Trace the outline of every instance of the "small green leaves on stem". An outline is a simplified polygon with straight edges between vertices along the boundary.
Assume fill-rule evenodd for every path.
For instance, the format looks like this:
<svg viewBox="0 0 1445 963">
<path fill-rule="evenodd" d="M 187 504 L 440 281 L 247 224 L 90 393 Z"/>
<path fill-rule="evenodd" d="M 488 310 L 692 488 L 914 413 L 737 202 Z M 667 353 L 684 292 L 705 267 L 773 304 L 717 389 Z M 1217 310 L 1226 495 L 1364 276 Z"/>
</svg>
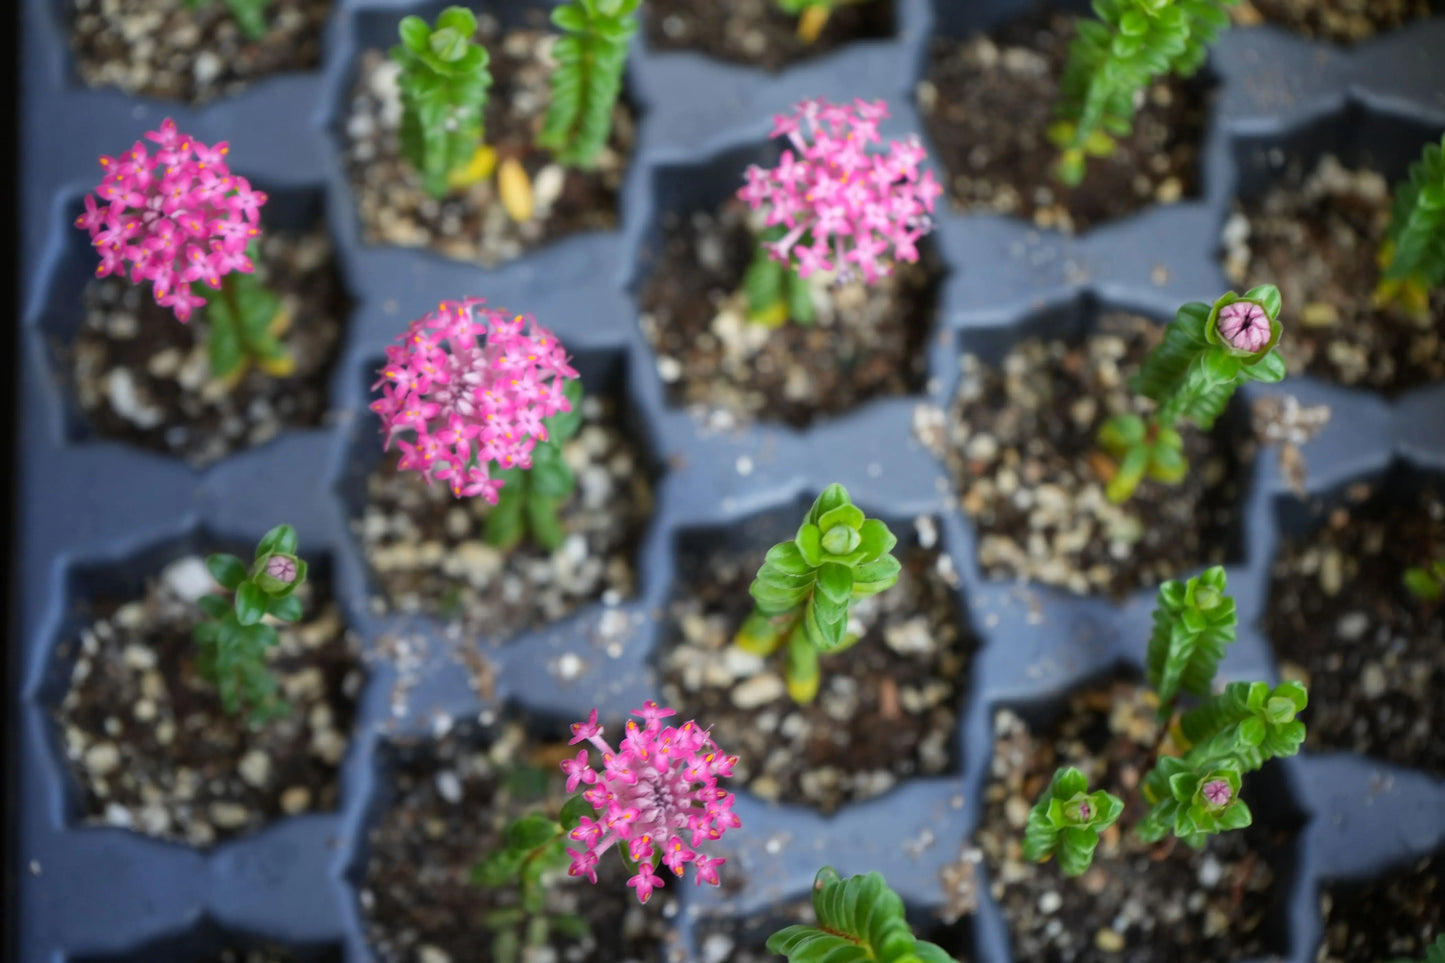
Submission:
<svg viewBox="0 0 1445 963">
<path fill-rule="evenodd" d="M 1114 824 L 1123 809 L 1123 801 L 1104 791 L 1088 792 L 1087 777 L 1077 768 L 1065 767 L 1057 770 L 1048 789 L 1031 810 L 1027 819 L 1023 849 L 1024 858 L 1034 862 L 1043 862 L 1057 854 L 1061 871 L 1067 876 L 1078 876 L 1088 869 L 1099 840 L 1099 832 Z"/>
<path fill-rule="evenodd" d="M 448 175 L 471 161 L 483 137 L 482 116 L 492 78 L 488 70 L 489 56 L 485 49 L 472 41 L 477 25 L 475 17 L 466 7 L 449 7 L 440 14 L 433 28 L 418 16 L 405 16 L 399 26 L 401 42 L 390 50 L 390 58 L 402 67 L 399 82 L 403 112 L 400 136 L 404 155 L 421 176 L 425 191 L 439 199 L 449 192 Z"/>
<path fill-rule="evenodd" d="M 511 823 L 504 832 L 501 845 L 472 868 L 471 877 L 472 884 L 495 890 L 512 890 L 514 895 L 504 898 L 501 905 L 484 915 L 484 923 L 492 935 L 491 958 L 498 963 L 516 963 L 523 955 L 524 947 L 538 949 L 548 944 L 553 929 L 571 938 L 585 937 L 591 930 L 585 918 L 571 913 L 549 913 L 546 896 L 548 886 L 557 878 L 564 875 L 571 858 L 566 854 L 568 826 L 541 813 L 531 813 Z M 578 802 L 591 814 L 591 807 L 577 797 L 568 805 L 575 810 Z M 575 814 L 571 821 L 574 828 L 578 821 Z"/>
<path fill-rule="evenodd" d="M 1155 843 L 1171 832 L 1192 848 L 1200 848 L 1208 836 L 1229 830 L 1245 828 L 1252 824 L 1252 813 L 1239 796 L 1241 772 L 1224 764 L 1192 766 L 1189 760 L 1165 755 L 1145 778 L 1142 791 L 1152 808 L 1136 828 L 1144 842 Z"/>
<path fill-rule="evenodd" d="M 1098 20 L 1080 19 L 1060 86 L 1059 119 L 1048 134 L 1062 152 L 1054 173 L 1065 184 L 1076 187 L 1083 179 L 1087 157 L 1108 157 L 1115 149 L 1115 138 L 1129 135 L 1141 91 L 1160 76 L 1171 73 L 1184 77 L 1192 75 L 1206 60 L 1208 49 L 1229 21 L 1225 8 L 1238 0 L 1095 0 L 1093 7 Z"/>
<path fill-rule="evenodd" d="M 957 963 L 936 944 L 916 939 L 908 926 L 902 901 L 877 872 L 843 878 L 829 865 L 817 872 L 813 885 L 812 901 L 817 919 L 817 925 L 791 925 L 771 935 L 765 945 L 769 952 L 783 955 L 792 963 L 860 963 L 865 960 L 880 963 Z"/>
<path fill-rule="evenodd" d="M 1294 681 L 1283 682 L 1272 689 L 1266 682 L 1231 682 L 1223 692 L 1183 715 L 1179 724 L 1180 732 L 1192 747 L 1190 756 L 1216 759 L 1231 758 L 1239 762 L 1243 772 L 1255 771 L 1271 758 L 1295 756 L 1306 737 L 1306 726 L 1295 717 L 1309 704 L 1305 685 Z"/>
<path fill-rule="evenodd" d="M 558 64 L 551 77 L 551 99 L 543 129 L 537 139 L 538 145 L 553 150 L 561 164 L 585 168 L 593 166 L 610 133 L 613 108 L 619 93 L 630 40 L 639 27 L 634 14 L 641 0 L 572 0 L 552 10 L 552 23 L 568 33 L 553 46 L 553 55 Z"/>
<path fill-rule="evenodd" d="M 1203 698 L 1210 694 L 1211 683 L 1227 646 L 1236 640 L 1237 620 L 1234 600 L 1226 594 L 1226 573 L 1222 566 L 1215 566 L 1187 582 L 1165 581 L 1159 589 L 1147 655 L 1148 680 L 1159 696 L 1161 719 L 1170 717 L 1175 698 L 1180 691 Z"/>
<path fill-rule="evenodd" d="M 1441 559 L 1421 567 L 1406 569 L 1403 580 L 1406 587 L 1412 595 L 1424 602 L 1438 602 L 1445 598 L 1445 559 Z"/>
<path fill-rule="evenodd" d="M 562 544 L 566 534 L 556 512 L 575 491 L 576 477 L 562 455 L 563 444 L 577 433 L 582 422 L 581 405 L 583 390 L 580 380 L 573 379 L 566 382 L 564 393 L 571 406 L 570 410 L 553 415 L 543 420 L 547 439 L 537 441 L 531 453 L 532 465 L 530 469 L 504 469 L 494 474 L 504 482 L 496 504 L 489 510 L 486 518 L 484 539 L 489 545 L 506 552 L 516 546 L 529 532 L 535 544 L 551 552 Z"/>
<path fill-rule="evenodd" d="M 1286 375 L 1285 364 L 1276 347 L 1282 334 L 1280 294 L 1273 285 L 1261 285 L 1240 296 L 1228 291 L 1211 305 L 1195 301 L 1182 306 L 1166 330 L 1162 342 L 1148 355 L 1131 384 L 1135 392 L 1157 403 L 1148 419 L 1130 413 L 1112 418 L 1102 426 L 1097 440 L 1108 457 L 1103 458 L 1108 497 L 1117 503 L 1127 500 L 1146 476 L 1169 484 L 1181 480 L 1188 470 L 1176 424 L 1182 418 L 1207 431 L 1222 413 L 1239 385 L 1252 381 L 1276 383 Z"/>
<path fill-rule="evenodd" d="M 248 705 L 251 725 L 258 727 L 288 712 L 290 708 L 276 696 L 277 684 L 266 665 L 266 652 L 278 642 L 275 627 L 262 621 L 268 615 L 285 622 L 296 622 L 302 615 L 302 605 L 293 593 L 306 581 L 307 563 L 295 555 L 297 544 L 295 529 L 283 524 L 269 531 L 260 541 L 249 569 L 241 559 L 227 554 L 213 554 L 206 559 L 207 568 L 220 585 L 233 594 L 231 598 L 218 594 L 202 597 L 198 603 L 208 618 L 196 625 L 193 635 L 199 650 L 197 665 L 202 678 L 217 686 L 226 712 L 233 715 Z"/>
<path fill-rule="evenodd" d="M 205 316 L 208 326 L 207 352 L 213 376 L 229 380 L 239 379 L 253 362 L 272 375 L 283 377 L 294 372 L 294 359 L 277 337 L 289 323 L 289 316 L 283 313 L 279 296 L 264 286 L 254 273 L 230 273 L 220 279 L 220 296 L 209 299 Z M 247 256 L 253 261 L 258 259 L 257 245 L 253 242 Z M 201 289 L 200 281 L 192 285 Z"/>
<path fill-rule="evenodd" d="M 743 650 L 769 656 L 787 641 L 788 649 L 785 671 L 789 693 L 799 703 L 808 703 L 815 697 L 820 683 L 817 654 L 844 650 L 858 640 L 846 630 L 852 600 L 873 595 L 894 585 L 902 567 L 890 553 L 897 540 L 881 520 L 865 518 L 841 485 L 832 484 L 818 496 L 794 538 L 771 547 L 749 591 L 756 606 L 734 639 Z"/>
<path fill-rule="evenodd" d="M 803 324 L 812 324 L 816 316 L 811 289 L 807 281 L 803 280 L 790 263 L 786 264 L 771 256 L 767 243 L 780 242 L 786 231 L 779 225 L 766 230 L 757 240 L 752 259 L 744 276 L 743 289 L 748 301 L 748 321 L 771 328 L 778 327 L 790 320 Z"/>
<path fill-rule="evenodd" d="M 254 41 L 264 38 L 268 29 L 265 19 L 265 9 L 273 0 L 225 0 L 235 21 L 248 38 Z M 187 7 L 194 8 L 201 6 L 211 0 L 185 0 Z"/>
<path fill-rule="evenodd" d="M 1375 293 L 1376 303 L 1396 303 L 1418 317 L 1429 318 L 1429 291 L 1445 282 L 1445 136 L 1440 143 L 1428 144 L 1419 160 L 1410 167 L 1409 174 L 1396 190 L 1386 242 L 1380 252 L 1382 275 Z"/>
</svg>

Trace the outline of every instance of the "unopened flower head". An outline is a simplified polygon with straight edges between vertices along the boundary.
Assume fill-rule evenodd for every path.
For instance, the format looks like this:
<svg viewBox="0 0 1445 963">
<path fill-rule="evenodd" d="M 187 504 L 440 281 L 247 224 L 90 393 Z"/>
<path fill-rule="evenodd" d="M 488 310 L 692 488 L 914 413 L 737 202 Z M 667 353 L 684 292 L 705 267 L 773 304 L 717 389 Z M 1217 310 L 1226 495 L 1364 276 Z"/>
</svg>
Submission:
<svg viewBox="0 0 1445 963">
<path fill-rule="evenodd" d="M 1250 353 L 1259 352 L 1271 339 L 1270 320 L 1263 307 L 1251 301 L 1239 300 L 1220 308 L 1216 324 L 1220 336 L 1233 348 Z"/>
<path fill-rule="evenodd" d="M 251 273 L 255 268 L 246 253 L 248 243 L 259 236 L 259 210 L 268 197 L 252 189 L 247 179 L 232 174 L 223 158 L 229 150 L 226 141 L 210 146 L 177 131 L 175 124 L 167 118 L 158 129 L 144 135 L 157 146 L 153 155 L 142 140 L 118 157 L 103 156 L 99 162 L 108 171 L 93 193 L 85 197 L 85 211 L 75 223 L 88 231 L 101 260 L 96 272 L 98 278 L 127 270 L 133 283 L 150 282 L 158 305 L 171 308 L 180 321 L 186 322 L 194 309 L 205 304 L 207 299 L 193 290 L 192 282 L 200 281 L 217 290 L 223 277 L 233 271 Z"/>
<path fill-rule="evenodd" d="M 1233 789 L 1225 779 L 1215 779 L 1205 783 L 1202 788 L 1202 795 L 1209 805 L 1216 808 L 1221 808 L 1230 802 L 1233 796 Z"/>
<path fill-rule="evenodd" d="M 381 387 L 383 397 L 370 406 L 380 415 L 388 449 L 394 440 L 403 453 L 398 468 L 419 471 L 428 480 L 443 479 L 457 497 L 480 495 L 495 505 L 502 482 L 489 469 L 531 468 L 531 448 L 548 437 L 543 419 L 572 408 L 564 394 L 565 380 L 578 377 L 556 337 L 529 317 L 481 307 L 483 298 L 441 302 L 437 310 L 413 322 L 396 344 L 387 347 L 387 362 L 373 388 Z M 398 436 L 409 429 L 415 436 L 410 442 Z"/>
<path fill-rule="evenodd" d="M 276 554 L 267 559 L 265 567 L 266 574 L 280 582 L 288 584 L 295 580 L 297 572 L 297 566 L 294 558 L 284 554 Z"/>
<path fill-rule="evenodd" d="M 855 268 L 869 284 L 890 273 L 890 261 L 918 261 L 917 241 L 932 230 L 931 212 L 942 189 L 927 169 L 920 172 L 919 165 L 926 155 L 918 137 L 889 142 L 887 153 L 868 154 L 867 144 L 880 142 L 878 122 L 889 115 L 885 102 L 855 100 L 852 106 L 834 105 L 821 98 L 799 104 L 795 115 L 776 115 L 771 136 L 786 135 L 796 152 L 784 149 L 777 168 L 750 167 L 738 196 L 755 209 L 766 208 L 766 225 L 784 225 L 790 230 L 769 248 L 776 259 L 795 265 L 800 277 L 806 278 L 816 271 L 837 271 L 840 281 L 848 280 Z"/>
<path fill-rule="evenodd" d="M 645 904 L 653 890 L 663 886 L 663 878 L 655 872 L 654 859 L 681 878 L 686 863 L 694 865 L 695 883 L 719 884 L 718 869 L 727 860 L 709 857 L 695 848 L 704 840 L 720 839 L 727 830 L 742 825 L 732 808 L 735 797 L 718 787 L 718 778 L 730 776 L 738 757 L 723 755 L 705 730 L 692 720 L 673 728 L 660 721 L 676 712 L 649 702 L 632 714 L 642 718 L 642 725 L 630 719 L 617 750 L 604 740 L 595 709 L 585 723 L 573 724 L 572 744 L 587 741 L 601 753 L 601 769 L 592 769 L 585 748 L 575 759 L 562 762 L 569 793 L 588 785 L 583 795 L 601 819 L 584 817 L 570 835 L 582 848 L 567 850 L 573 861 L 569 873 L 596 881 L 596 866 L 601 855 L 614 845 L 625 846 L 631 859 L 641 865 L 627 884 Z"/>
</svg>

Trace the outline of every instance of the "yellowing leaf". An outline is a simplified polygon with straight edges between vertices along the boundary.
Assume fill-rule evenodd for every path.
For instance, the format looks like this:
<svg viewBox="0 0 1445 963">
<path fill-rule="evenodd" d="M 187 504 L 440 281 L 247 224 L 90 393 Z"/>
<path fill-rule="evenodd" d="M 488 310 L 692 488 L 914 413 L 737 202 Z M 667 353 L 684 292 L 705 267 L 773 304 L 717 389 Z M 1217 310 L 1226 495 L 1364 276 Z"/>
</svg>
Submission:
<svg viewBox="0 0 1445 963">
<path fill-rule="evenodd" d="M 533 217 L 534 200 L 531 183 L 520 162 L 510 157 L 501 162 L 498 174 L 498 184 L 500 199 L 509 216 L 518 223 L 526 222 Z"/>
<path fill-rule="evenodd" d="M 461 190 L 474 184 L 484 181 L 490 177 L 496 166 L 496 151 L 491 147 L 484 144 L 478 146 L 472 157 L 466 164 L 452 170 L 447 174 L 447 184 L 454 190 Z"/>
<path fill-rule="evenodd" d="M 805 9 L 800 17 L 797 30 L 797 37 L 803 44 L 811 44 L 815 42 L 826 25 L 832 11 L 828 6 L 814 5 Z"/>
</svg>

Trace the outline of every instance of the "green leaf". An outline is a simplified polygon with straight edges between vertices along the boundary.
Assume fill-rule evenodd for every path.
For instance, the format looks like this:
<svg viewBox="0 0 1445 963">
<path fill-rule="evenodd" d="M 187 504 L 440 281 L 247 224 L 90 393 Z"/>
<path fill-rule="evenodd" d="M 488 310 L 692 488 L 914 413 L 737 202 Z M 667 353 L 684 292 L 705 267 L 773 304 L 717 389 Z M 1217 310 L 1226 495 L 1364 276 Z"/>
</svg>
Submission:
<svg viewBox="0 0 1445 963">
<path fill-rule="evenodd" d="M 214 619 L 222 619 L 228 616 L 232 611 L 232 605 L 231 601 L 218 595 L 207 595 L 198 599 L 198 605 L 207 615 Z"/>
<path fill-rule="evenodd" d="M 552 551 L 561 546 L 567 534 L 558 515 L 560 500 L 535 493 L 527 500 L 525 508 L 529 527 L 535 542 L 548 551 Z"/>
<path fill-rule="evenodd" d="M 286 622 L 296 622 L 303 616 L 303 605 L 295 595 L 289 595 L 282 598 L 274 598 L 269 601 L 268 606 L 269 613 L 279 619 Z"/>
<path fill-rule="evenodd" d="M 540 813 L 531 813 L 515 821 L 507 827 L 504 838 L 508 847 L 528 851 L 534 850 L 555 839 L 562 833 L 561 825 Z"/>
<path fill-rule="evenodd" d="M 502 488 L 498 503 L 489 510 L 486 516 L 484 526 L 484 541 L 489 545 L 501 551 L 508 551 L 519 543 L 525 532 L 525 521 L 523 511 L 523 498 L 519 493 L 507 498 L 507 493 L 512 486 Z"/>
<path fill-rule="evenodd" d="M 832 867 L 825 866 L 817 873 L 813 888 L 813 903 L 818 925 L 797 925 L 786 927 L 769 937 L 766 946 L 770 952 L 784 955 L 792 963 L 851 963 L 865 961 L 883 963 L 955 963 L 935 945 L 917 941 L 908 927 L 902 902 L 877 872 L 842 879 Z"/>
<path fill-rule="evenodd" d="M 540 451 L 547 447 L 547 443 L 542 443 L 534 452 L 534 465 L 529 471 L 529 486 L 534 495 L 539 495 L 557 499 L 565 499 L 571 495 L 575 487 L 575 475 L 565 461 L 557 454 L 545 456 L 542 460 L 535 459 L 536 451 Z"/>
<path fill-rule="evenodd" d="M 558 821 L 564 829 L 569 832 L 580 824 L 582 817 L 595 817 L 596 811 L 592 806 L 581 794 L 570 796 L 562 806 L 559 813 Z"/>
<path fill-rule="evenodd" d="M 246 579 L 248 572 L 241 560 L 229 554 L 212 554 L 205 559 L 207 568 L 216 581 L 225 588 L 233 591 Z"/>
<path fill-rule="evenodd" d="M 238 622 L 244 626 L 250 626 L 260 621 L 267 611 L 268 605 L 268 596 L 252 581 L 244 581 L 237 590 L 234 601 L 235 614 Z"/>
<path fill-rule="evenodd" d="M 258 544 L 255 555 L 255 560 L 259 561 L 265 556 L 273 554 L 283 554 L 294 555 L 297 551 L 298 544 L 296 531 L 291 525 L 283 524 L 270 529 L 262 538 Z"/>
</svg>

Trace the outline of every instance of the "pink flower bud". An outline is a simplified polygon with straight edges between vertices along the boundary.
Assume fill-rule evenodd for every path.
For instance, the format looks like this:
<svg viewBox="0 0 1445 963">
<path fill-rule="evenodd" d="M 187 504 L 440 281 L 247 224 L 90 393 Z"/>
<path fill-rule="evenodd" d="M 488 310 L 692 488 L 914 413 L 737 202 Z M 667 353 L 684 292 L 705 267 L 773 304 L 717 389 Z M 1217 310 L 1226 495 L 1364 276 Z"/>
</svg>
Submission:
<svg viewBox="0 0 1445 963">
<path fill-rule="evenodd" d="M 268 575 L 280 582 L 289 584 L 295 580 L 297 573 L 297 567 L 294 557 L 282 554 L 270 556 L 266 563 L 265 570 Z"/>
<path fill-rule="evenodd" d="M 1229 803 L 1233 795 L 1233 791 L 1228 782 L 1220 779 L 1207 782 L 1202 789 L 1202 794 L 1212 807 L 1221 808 Z"/>
<path fill-rule="evenodd" d="M 1258 352 L 1268 344 L 1271 334 L 1269 319 L 1262 306 L 1250 301 L 1236 301 L 1223 307 L 1217 317 L 1216 328 L 1221 337 L 1235 349 L 1251 353 Z"/>
</svg>

